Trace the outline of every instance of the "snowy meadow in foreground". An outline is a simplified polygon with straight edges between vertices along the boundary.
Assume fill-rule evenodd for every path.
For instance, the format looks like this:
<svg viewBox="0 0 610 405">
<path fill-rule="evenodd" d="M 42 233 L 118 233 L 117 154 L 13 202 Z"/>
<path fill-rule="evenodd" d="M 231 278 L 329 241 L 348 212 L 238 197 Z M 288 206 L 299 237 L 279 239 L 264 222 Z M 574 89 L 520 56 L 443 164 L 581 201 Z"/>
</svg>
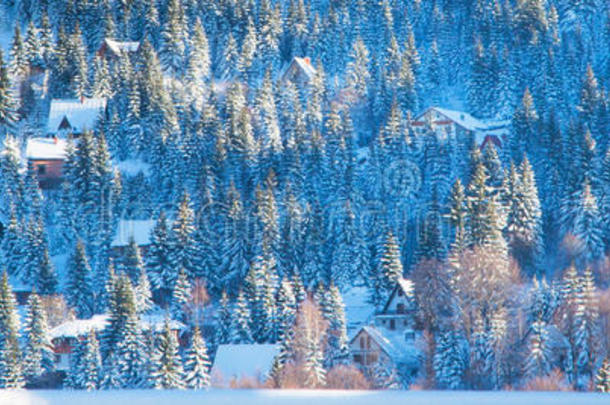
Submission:
<svg viewBox="0 0 610 405">
<path fill-rule="evenodd" d="M 581 393 L 507 392 L 466 392 L 462 391 L 452 392 L 430 391 L 352 391 L 318 390 L 223 390 L 197 391 L 177 391 L 123 390 L 121 391 L 73 392 L 59 391 L 28 391 L 0 392 L 0 405 L 106 405 L 110 403 L 117 405 L 127 404 L 134 405 L 162 405 L 169 404 L 192 405 L 233 405 L 237 404 L 260 405 L 278 405 L 283 404 L 310 405 L 314 400 L 317 405 L 337 405 L 341 404 L 360 405 L 380 404 L 387 405 L 466 405 L 470 404 L 483 405 L 587 405 L 608 404 L 608 397 L 601 394 Z"/>
</svg>

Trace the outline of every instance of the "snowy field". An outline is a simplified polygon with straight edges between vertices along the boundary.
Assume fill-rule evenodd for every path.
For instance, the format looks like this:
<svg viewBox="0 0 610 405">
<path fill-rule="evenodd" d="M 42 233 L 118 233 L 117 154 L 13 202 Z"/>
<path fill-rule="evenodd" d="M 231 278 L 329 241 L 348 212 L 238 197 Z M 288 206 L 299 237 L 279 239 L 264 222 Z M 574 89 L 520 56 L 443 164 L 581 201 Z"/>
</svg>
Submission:
<svg viewBox="0 0 610 405">
<path fill-rule="evenodd" d="M 444 391 L 440 392 L 430 391 L 338 391 L 324 390 L 320 391 L 288 390 L 231 390 L 191 391 L 161 391 L 149 390 L 85 392 L 81 391 L 38 391 L 0 392 L 0 405 L 117 405 L 121 404 L 144 405 L 170 404 L 175 405 L 275 405 L 286 404 L 309 405 L 337 405 L 341 404 L 360 405 L 462 405 L 470 404 L 479 405 L 581 405 L 610 404 L 610 397 L 606 394 L 549 392 L 456 392 Z"/>
</svg>

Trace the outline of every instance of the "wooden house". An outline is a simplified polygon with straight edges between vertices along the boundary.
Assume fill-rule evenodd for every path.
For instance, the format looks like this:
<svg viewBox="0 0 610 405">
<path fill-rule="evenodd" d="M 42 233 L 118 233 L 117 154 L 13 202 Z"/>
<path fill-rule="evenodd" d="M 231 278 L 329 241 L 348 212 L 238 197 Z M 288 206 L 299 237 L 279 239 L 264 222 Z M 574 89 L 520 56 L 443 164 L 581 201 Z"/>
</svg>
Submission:
<svg viewBox="0 0 610 405">
<path fill-rule="evenodd" d="M 305 85 L 310 84 L 316 74 L 316 70 L 308 57 L 303 58 L 299 57 L 294 57 L 288 66 L 284 71 L 281 77 L 282 82 L 291 82 L 298 85 Z"/>
<path fill-rule="evenodd" d="M 39 184 L 42 189 L 50 189 L 57 188 L 63 180 L 63 166 L 67 157 L 66 154 L 66 140 L 55 137 L 50 138 L 31 138 L 27 140 L 26 149 L 26 157 L 28 165 L 33 168 L 38 178 Z"/>
<path fill-rule="evenodd" d="M 413 329 L 414 310 L 413 295 L 413 286 L 411 281 L 406 279 L 400 279 L 387 300 L 382 310 L 375 314 L 372 324 L 363 326 L 357 330 L 351 339 L 349 345 L 353 363 L 362 369 L 366 374 L 373 372 L 375 368 L 379 367 L 397 370 L 401 376 L 410 377 L 418 372 L 420 352 L 415 345 L 415 333 Z"/>
<path fill-rule="evenodd" d="M 94 129 L 99 119 L 106 116 L 106 106 L 107 100 L 104 98 L 84 98 L 82 99 L 53 99 L 51 102 L 46 131 L 47 136 L 65 137 L 69 134 L 77 137 L 85 131 Z"/>
<path fill-rule="evenodd" d="M 140 48 L 140 42 L 132 41 L 117 41 L 106 37 L 98 49 L 96 53 L 99 56 L 103 58 L 108 58 L 114 60 L 118 60 L 122 54 L 126 54 L 128 55 L 133 54 L 137 54 Z"/>
<path fill-rule="evenodd" d="M 411 123 L 416 135 L 424 135 L 428 130 L 432 130 L 440 141 L 446 141 L 450 139 L 458 139 L 472 138 L 478 145 L 483 146 L 491 141 L 496 147 L 500 148 L 508 133 L 509 121 L 487 120 L 482 120 L 477 118 L 466 112 L 458 111 L 434 106 L 428 108 L 413 119 Z"/>
</svg>

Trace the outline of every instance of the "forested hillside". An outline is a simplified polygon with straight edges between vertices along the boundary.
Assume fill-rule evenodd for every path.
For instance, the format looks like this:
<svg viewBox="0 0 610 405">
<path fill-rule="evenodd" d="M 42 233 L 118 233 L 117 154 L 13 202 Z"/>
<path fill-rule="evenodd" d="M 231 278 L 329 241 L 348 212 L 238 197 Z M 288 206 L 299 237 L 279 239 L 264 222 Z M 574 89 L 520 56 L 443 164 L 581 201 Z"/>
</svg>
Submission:
<svg viewBox="0 0 610 405">
<path fill-rule="evenodd" d="M 48 330 L 66 321 L 108 314 L 107 326 L 79 338 L 62 386 L 76 388 L 202 388 L 210 385 L 210 360 L 220 344 L 277 343 L 280 348 L 265 384 L 270 387 L 349 387 L 456 389 L 552 388 L 610 391 L 610 269 L 606 257 L 610 244 L 610 2 L 597 0 L 0 0 L 0 22 L 9 33 L 8 52 L 0 55 L 0 133 L 5 143 L 0 158 L 0 261 L 5 275 L 0 284 L 0 387 L 36 386 L 56 369 L 52 356 L 58 349 Z M 407 367 L 397 361 L 365 367 L 351 351 L 343 295 L 357 290 L 373 311 L 386 314 L 395 290 L 408 296 L 407 316 L 417 365 Z M 119 244 L 122 223 L 154 223 L 146 243 L 136 243 L 138 232 Z M 160 313 L 168 320 L 158 333 L 142 327 L 142 318 Z M 13 293 L 27 292 L 28 305 L 17 304 Z M 184 325 L 178 338 L 170 327 L 169 318 Z M 455 125 L 456 130 L 444 133 L 441 125 Z M 427 119 L 430 110 L 444 119 Z"/>
</svg>

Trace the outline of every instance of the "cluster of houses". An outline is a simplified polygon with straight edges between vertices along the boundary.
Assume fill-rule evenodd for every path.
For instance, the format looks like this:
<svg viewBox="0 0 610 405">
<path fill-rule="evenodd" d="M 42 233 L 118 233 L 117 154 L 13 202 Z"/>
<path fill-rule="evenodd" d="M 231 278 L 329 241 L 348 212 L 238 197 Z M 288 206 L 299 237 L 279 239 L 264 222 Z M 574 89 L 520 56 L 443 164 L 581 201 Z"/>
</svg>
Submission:
<svg viewBox="0 0 610 405">
<path fill-rule="evenodd" d="M 413 285 L 408 279 L 401 279 L 397 284 L 382 310 L 369 316 L 366 321 L 350 331 L 351 338 L 349 344 L 351 362 L 366 374 L 373 374 L 379 367 L 396 370 L 399 374 L 408 378 L 418 373 L 422 355 L 416 344 L 416 333 L 413 328 L 413 304 L 411 300 L 413 295 Z M 217 347 L 211 372 L 213 386 L 227 387 L 236 382 L 243 381 L 262 383 L 266 380 L 275 358 L 280 352 L 279 344 L 222 344 Z M 72 319 L 50 329 L 50 337 L 54 354 L 55 370 L 64 374 L 69 371 L 75 348 L 92 330 L 100 335 L 109 322 L 108 314 L 100 314 L 88 319 Z M 144 333 L 161 333 L 167 319 L 162 315 L 143 315 L 140 320 L 140 325 Z M 187 344 L 187 326 L 178 321 L 172 320 L 168 324 L 182 347 Z"/>
</svg>

